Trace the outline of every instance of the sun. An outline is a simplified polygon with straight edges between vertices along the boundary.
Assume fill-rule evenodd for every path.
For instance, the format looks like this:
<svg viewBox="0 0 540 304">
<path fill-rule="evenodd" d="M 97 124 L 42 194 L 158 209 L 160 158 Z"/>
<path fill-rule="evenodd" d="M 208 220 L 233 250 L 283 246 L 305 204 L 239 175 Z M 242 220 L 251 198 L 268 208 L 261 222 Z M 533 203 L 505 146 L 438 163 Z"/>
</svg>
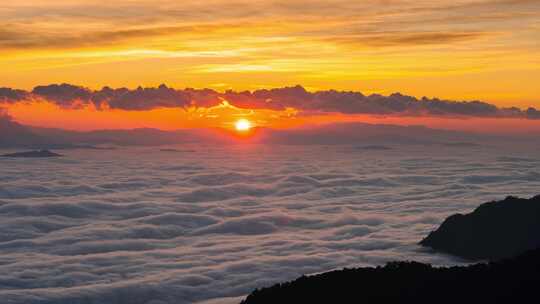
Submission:
<svg viewBox="0 0 540 304">
<path fill-rule="evenodd" d="M 236 130 L 241 132 L 245 131 L 249 131 L 252 127 L 252 123 L 249 120 L 245 119 L 240 119 L 235 122 L 235 128 Z"/>
</svg>

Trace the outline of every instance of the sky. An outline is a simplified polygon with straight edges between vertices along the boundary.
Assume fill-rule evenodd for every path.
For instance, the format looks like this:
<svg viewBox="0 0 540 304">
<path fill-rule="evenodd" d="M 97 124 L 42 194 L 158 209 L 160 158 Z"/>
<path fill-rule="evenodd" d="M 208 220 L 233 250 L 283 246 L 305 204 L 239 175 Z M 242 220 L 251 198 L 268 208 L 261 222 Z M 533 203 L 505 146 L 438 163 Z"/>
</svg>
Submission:
<svg viewBox="0 0 540 304">
<path fill-rule="evenodd" d="M 206 88 L 221 92 L 232 90 L 237 92 L 302 85 L 309 92 L 332 90 L 361 92 L 365 95 L 380 94 L 387 96 L 395 92 L 418 98 L 425 96 L 447 100 L 482 100 L 500 108 L 515 106 L 525 111 L 528 107 L 540 108 L 540 38 L 540 0 L 534 0 L 418 0 L 377 0 L 355 1 L 336 0 L 282 1 L 224 1 L 120 0 L 107 2 L 91 0 L 5 0 L 0 5 L 0 87 L 32 91 L 34 87 L 54 83 L 69 83 L 96 91 L 105 86 L 116 88 L 158 87 L 161 83 L 176 88 Z M 65 108 L 33 103 L 4 106 L 19 121 L 47 126 L 89 129 L 98 127 L 98 123 L 70 125 Z M 190 122 L 191 114 L 182 113 L 179 124 L 171 109 L 151 109 L 168 113 L 141 113 L 150 109 L 138 109 L 139 113 L 117 114 L 114 119 L 105 121 L 107 126 L 136 114 L 144 118 L 139 125 L 169 128 L 231 124 L 230 119 L 212 125 L 199 120 L 195 123 Z M 289 117 L 296 108 L 286 110 L 280 109 L 259 119 L 263 125 L 273 115 Z M 102 121 L 104 113 L 91 115 L 93 120 Z M 134 127 L 134 123 L 116 123 L 121 127 Z M 169 120 L 173 122 L 155 124 L 153 120 Z M 300 123 L 283 123 L 272 124 L 289 126 Z M 58 116 L 54 123 L 46 122 Z M 326 112 L 324 120 L 330 120 Z"/>
</svg>

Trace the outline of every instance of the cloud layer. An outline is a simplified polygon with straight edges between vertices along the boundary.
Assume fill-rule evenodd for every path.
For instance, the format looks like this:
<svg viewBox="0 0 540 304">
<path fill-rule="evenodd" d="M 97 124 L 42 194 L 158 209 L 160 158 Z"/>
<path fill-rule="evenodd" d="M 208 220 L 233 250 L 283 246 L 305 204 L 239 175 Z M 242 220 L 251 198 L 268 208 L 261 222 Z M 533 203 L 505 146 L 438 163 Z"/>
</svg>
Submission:
<svg viewBox="0 0 540 304">
<path fill-rule="evenodd" d="M 393 259 L 412 259 L 439 264 L 461 263 L 449 257 L 423 251 L 415 244 L 452 212 L 469 212 L 480 203 L 508 195 L 533 196 L 540 188 L 540 163 L 538 147 L 527 149 L 522 145 L 436 147 L 399 145 L 390 141 L 390 149 L 373 151 L 350 146 L 187 146 L 181 148 L 192 152 L 162 152 L 157 148 L 127 148 L 115 150 L 83 150 L 63 151 L 64 158 L 41 160 L 0 159 L 0 295 L 3 303 L 48 304 L 78 303 L 139 304 L 188 304 L 211 299 L 243 296 L 255 288 L 295 278 L 301 275 L 345 267 L 380 264 Z"/>
<path fill-rule="evenodd" d="M 397 93 L 387 96 L 375 94 L 367 96 L 359 92 L 329 90 L 325 91 L 309 92 L 300 86 L 238 92 L 229 90 L 223 93 L 210 89 L 188 89 L 178 90 L 162 85 L 157 87 L 130 89 L 125 88 L 115 89 L 105 87 L 96 91 L 83 87 L 67 84 L 53 85 L 35 87 L 31 92 L 7 88 L 0 88 L 0 100 L 7 104 L 34 100 L 51 102 L 65 108 L 75 108 L 87 105 L 91 105 L 98 109 L 119 109 L 133 111 L 141 111 L 159 108 L 169 108 L 214 107 L 227 100 L 231 105 L 241 108 L 256 109 L 267 109 L 281 111 L 289 108 L 293 108 L 307 114 L 320 113 L 367 114 L 382 115 L 443 116 L 498 117 L 536 119 L 540 119 L 540 111 L 532 107 L 524 111 L 516 107 L 508 108 L 500 108 L 494 105 L 479 101 L 454 101 L 423 97 L 419 99 Z"/>
</svg>

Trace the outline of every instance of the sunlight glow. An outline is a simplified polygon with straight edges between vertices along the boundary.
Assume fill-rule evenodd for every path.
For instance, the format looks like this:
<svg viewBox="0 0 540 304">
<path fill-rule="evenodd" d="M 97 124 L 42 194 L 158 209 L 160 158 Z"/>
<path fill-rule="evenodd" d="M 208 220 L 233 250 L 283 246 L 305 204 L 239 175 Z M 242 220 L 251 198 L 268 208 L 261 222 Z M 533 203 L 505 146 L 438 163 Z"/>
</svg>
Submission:
<svg viewBox="0 0 540 304">
<path fill-rule="evenodd" d="M 249 120 L 245 119 L 239 119 L 239 120 L 235 122 L 235 128 L 236 130 L 241 132 L 245 131 L 249 131 L 252 127 L 252 123 Z"/>
</svg>

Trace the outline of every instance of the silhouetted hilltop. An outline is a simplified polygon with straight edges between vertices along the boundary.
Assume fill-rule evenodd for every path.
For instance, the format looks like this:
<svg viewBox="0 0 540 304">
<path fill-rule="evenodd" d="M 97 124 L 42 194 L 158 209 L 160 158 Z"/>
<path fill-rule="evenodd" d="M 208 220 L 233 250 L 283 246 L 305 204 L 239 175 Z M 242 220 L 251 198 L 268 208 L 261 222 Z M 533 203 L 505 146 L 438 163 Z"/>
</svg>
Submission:
<svg viewBox="0 0 540 304">
<path fill-rule="evenodd" d="M 33 133 L 29 128 L 18 123 L 14 121 L 11 117 L 4 113 L 0 107 L 0 148 L 6 148 L 23 147 L 28 148 L 33 145 L 42 145 L 47 143 L 47 139 Z"/>
<path fill-rule="evenodd" d="M 161 152 L 165 152 L 180 153 L 187 153 L 195 152 L 197 151 L 193 150 L 177 149 L 167 148 L 163 148 L 165 149 L 160 149 Z"/>
<path fill-rule="evenodd" d="M 1 157 L 22 158 L 42 158 L 55 157 L 59 157 L 64 156 L 53 152 L 52 152 L 48 150 L 40 150 L 36 151 L 20 152 L 15 153 L 0 155 Z"/>
<path fill-rule="evenodd" d="M 508 197 L 503 201 L 484 203 L 473 212 L 466 215 L 456 214 L 447 218 L 441 226 L 420 243 L 438 250 L 472 259 L 490 259 L 498 262 L 482 263 L 466 266 L 436 268 L 430 265 L 416 262 L 392 262 L 383 267 L 347 269 L 310 276 L 304 276 L 294 281 L 275 285 L 271 287 L 256 290 L 245 299 L 241 304 L 308 303 L 493 303 L 523 303 L 536 296 L 536 289 L 540 280 L 540 195 L 530 199 Z"/>
<path fill-rule="evenodd" d="M 245 299 L 241 304 L 312 303 L 413 303 L 417 304 L 426 303 L 525 303 L 537 297 L 537 287 L 540 282 L 540 250 L 535 250 L 510 260 L 475 265 L 445 268 L 435 268 L 428 264 L 413 262 L 392 262 L 383 267 L 347 269 L 311 276 L 304 276 L 294 281 L 256 290 Z"/>
<path fill-rule="evenodd" d="M 365 146 L 361 146 L 355 148 L 357 149 L 360 150 L 373 150 L 377 151 L 377 150 L 381 151 L 388 150 L 392 150 L 392 148 L 386 146 L 378 145 L 369 145 Z"/>
<path fill-rule="evenodd" d="M 489 259 L 493 260 L 515 256 L 531 249 L 540 248 L 540 195 L 530 199 L 522 199 L 514 197 L 508 197 L 503 201 L 484 203 L 471 213 L 466 215 L 456 214 L 448 217 L 438 229 L 432 232 L 419 243 L 423 246 L 430 247 L 439 251 L 470 259 Z"/>
<path fill-rule="evenodd" d="M 446 143 L 441 143 L 441 145 L 449 147 L 455 147 L 464 148 L 473 147 L 477 147 L 481 146 L 481 145 L 477 143 L 465 142 L 450 142 Z"/>
</svg>

